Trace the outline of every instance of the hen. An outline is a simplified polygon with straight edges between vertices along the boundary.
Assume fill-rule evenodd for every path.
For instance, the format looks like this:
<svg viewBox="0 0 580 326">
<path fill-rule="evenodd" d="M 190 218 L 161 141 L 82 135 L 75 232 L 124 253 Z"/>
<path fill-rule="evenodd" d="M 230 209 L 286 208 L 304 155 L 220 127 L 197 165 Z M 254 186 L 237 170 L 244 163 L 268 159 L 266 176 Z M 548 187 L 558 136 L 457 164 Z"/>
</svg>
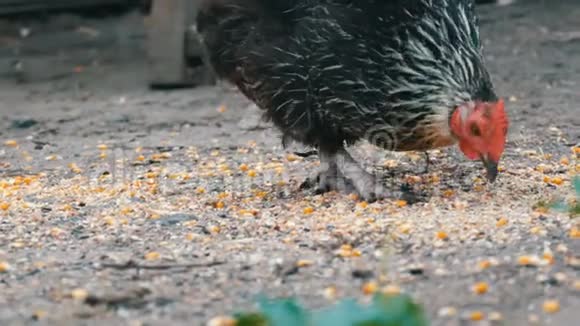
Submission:
<svg viewBox="0 0 580 326">
<path fill-rule="evenodd" d="M 503 102 L 496 94 L 484 61 L 473 0 L 201 0 L 197 29 L 212 66 L 219 77 L 233 83 L 248 98 L 257 104 L 285 137 L 317 148 L 322 168 L 317 177 L 317 192 L 341 189 L 340 185 L 350 184 L 364 200 L 373 201 L 385 195 L 383 186 L 348 154 L 346 147 L 364 139 L 384 149 L 395 151 L 424 151 L 458 143 L 462 152 L 471 160 L 481 159 L 487 170 L 488 179 L 493 182 L 497 175 L 497 165 L 504 150 L 508 124 Z"/>
</svg>

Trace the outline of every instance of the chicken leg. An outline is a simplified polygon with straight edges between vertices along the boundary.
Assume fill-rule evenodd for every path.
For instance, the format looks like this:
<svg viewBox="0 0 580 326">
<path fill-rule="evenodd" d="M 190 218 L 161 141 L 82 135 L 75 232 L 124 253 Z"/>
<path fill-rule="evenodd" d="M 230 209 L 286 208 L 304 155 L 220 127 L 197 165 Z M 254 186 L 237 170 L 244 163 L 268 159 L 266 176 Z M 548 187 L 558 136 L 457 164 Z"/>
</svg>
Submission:
<svg viewBox="0 0 580 326">
<path fill-rule="evenodd" d="M 357 193 L 360 198 L 369 202 L 373 202 L 384 197 L 384 188 L 380 183 L 375 176 L 364 170 L 352 157 L 344 148 L 333 154 L 319 151 L 320 169 L 316 177 L 307 179 L 300 188 L 315 188 L 315 193 L 320 194 L 331 191 L 336 191 L 350 193 Z"/>
</svg>

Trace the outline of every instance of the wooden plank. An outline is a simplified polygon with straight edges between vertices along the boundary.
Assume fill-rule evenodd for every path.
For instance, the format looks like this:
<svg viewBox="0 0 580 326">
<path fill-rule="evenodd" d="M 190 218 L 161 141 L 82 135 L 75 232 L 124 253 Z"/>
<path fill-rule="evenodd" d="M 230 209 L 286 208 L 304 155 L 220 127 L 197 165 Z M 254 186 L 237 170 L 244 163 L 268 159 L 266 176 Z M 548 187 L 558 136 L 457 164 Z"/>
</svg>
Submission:
<svg viewBox="0 0 580 326">
<path fill-rule="evenodd" d="M 158 88 L 186 86 L 188 83 L 186 53 L 186 41 L 187 29 L 191 22 L 191 12 L 194 0 L 154 0 L 152 5 L 148 31 L 148 55 L 150 63 L 150 86 L 154 88 Z"/>
<path fill-rule="evenodd" d="M 24 14 L 42 11 L 71 10 L 74 10 L 90 8 L 102 6 L 128 6 L 136 3 L 136 1 L 130 0 L 54 0 L 50 1 L 44 0 L 0 0 L 0 16 L 4 16 L 20 14 Z"/>
</svg>

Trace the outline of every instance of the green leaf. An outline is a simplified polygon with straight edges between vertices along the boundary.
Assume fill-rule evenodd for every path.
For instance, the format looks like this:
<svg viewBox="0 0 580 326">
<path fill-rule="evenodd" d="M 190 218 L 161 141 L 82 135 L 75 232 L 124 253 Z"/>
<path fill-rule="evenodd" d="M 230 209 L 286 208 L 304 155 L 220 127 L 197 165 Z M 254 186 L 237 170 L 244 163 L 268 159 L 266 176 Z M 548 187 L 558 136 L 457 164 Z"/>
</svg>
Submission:
<svg viewBox="0 0 580 326">
<path fill-rule="evenodd" d="M 575 176 L 573 182 L 574 187 L 576 192 L 576 196 L 579 201 L 580 199 L 580 176 Z"/>
<path fill-rule="evenodd" d="M 262 313 L 269 322 L 268 325 L 275 326 L 306 326 L 311 325 L 309 320 L 310 318 L 309 314 L 292 299 L 286 299 L 274 301 L 262 297 L 259 301 L 260 309 Z"/>
<path fill-rule="evenodd" d="M 268 320 L 263 315 L 256 313 L 250 313 L 248 314 L 240 314 L 235 316 L 237 321 L 237 326 L 268 326 Z"/>
<path fill-rule="evenodd" d="M 361 305 L 353 299 L 344 300 L 333 306 L 313 312 L 308 312 L 291 299 L 273 300 L 261 298 L 259 302 L 260 313 L 246 314 L 237 315 L 238 326 L 325 326 L 329 325 L 336 326 L 428 326 L 426 318 L 421 307 L 412 301 L 410 297 L 401 295 L 395 296 L 388 296 L 377 294 L 370 305 Z"/>
</svg>

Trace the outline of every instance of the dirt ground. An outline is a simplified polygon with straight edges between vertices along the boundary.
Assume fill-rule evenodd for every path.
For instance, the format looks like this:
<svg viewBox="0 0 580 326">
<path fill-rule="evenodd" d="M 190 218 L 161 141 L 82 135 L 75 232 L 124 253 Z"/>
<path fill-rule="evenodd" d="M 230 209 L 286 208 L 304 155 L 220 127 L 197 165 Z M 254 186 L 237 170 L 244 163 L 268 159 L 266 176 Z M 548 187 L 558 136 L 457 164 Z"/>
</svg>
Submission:
<svg viewBox="0 0 580 326">
<path fill-rule="evenodd" d="M 255 295 L 294 296 L 310 307 L 322 307 L 349 295 L 365 301 L 374 288 L 406 292 L 424 306 L 434 325 L 577 325 L 580 318 L 580 264 L 579 221 L 564 213 L 545 209 L 539 203 L 554 197 L 573 199 L 571 179 L 580 169 L 580 121 L 580 5 L 574 0 L 542 1 L 529 0 L 503 7 L 481 7 L 482 31 L 490 68 L 499 93 L 507 99 L 511 125 L 509 141 L 498 182 L 485 185 L 481 164 L 467 161 L 453 148 L 432 152 L 429 172 L 419 153 L 388 153 L 363 144 L 352 151 L 384 176 L 394 196 L 370 205 L 343 194 L 314 195 L 298 188 L 304 177 L 316 169 L 315 158 L 300 158 L 281 148 L 279 135 L 259 119 L 259 113 L 244 98 L 221 86 L 156 93 L 148 90 L 142 18 L 136 12 L 104 19 L 57 16 L 44 21 L 0 21 L 0 273 L 0 325 L 52 324 L 65 325 L 201 325 L 216 316 L 253 308 Z M 26 38 L 19 37 L 24 26 Z"/>
</svg>

